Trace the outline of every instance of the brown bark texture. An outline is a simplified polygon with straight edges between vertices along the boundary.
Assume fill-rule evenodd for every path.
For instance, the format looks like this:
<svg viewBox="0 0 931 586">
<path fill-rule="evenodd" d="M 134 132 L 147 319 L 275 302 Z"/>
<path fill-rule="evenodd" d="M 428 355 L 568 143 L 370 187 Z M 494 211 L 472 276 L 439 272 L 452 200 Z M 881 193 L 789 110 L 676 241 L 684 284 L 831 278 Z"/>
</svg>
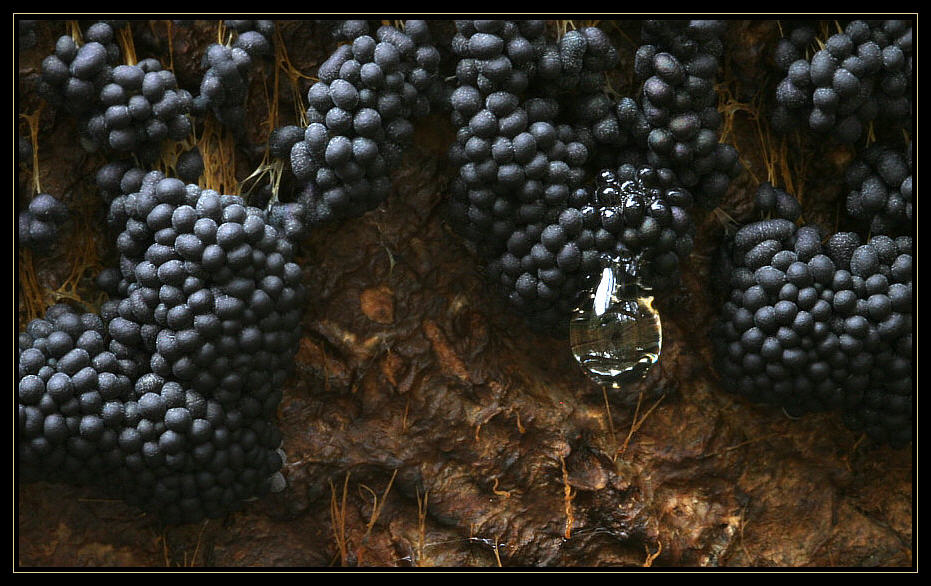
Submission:
<svg viewBox="0 0 931 586">
<path fill-rule="evenodd" d="M 779 32 L 777 21 L 731 20 L 720 90 L 728 140 L 738 148 L 745 169 L 717 210 L 696 212 L 696 244 L 679 289 L 657 303 L 663 322 L 663 358 L 639 385 L 604 392 L 579 371 L 566 340 L 534 333 L 483 280 L 480 262 L 442 220 L 450 172 L 444 155 L 455 134 L 445 115 L 419 122 L 415 145 L 395 174 L 393 195 L 378 210 L 310 235 L 300 252 L 308 293 L 300 349 L 279 410 L 288 486 L 223 519 L 168 527 L 92 487 L 43 483 L 15 484 L 15 564 L 22 569 L 69 567 L 213 568 L 446 567 L 724 567 L 913 568 L 915 451 L 882 446 L 846 429 L 835 413 L 790 418 L 780 410 L 753 405 L 723 391 L 713 369 L 709 332 L 717 311 L 709 285 L 715 251 L 728 223 L 750 220 L 756 185 L 788 169 L 809 221 L 834 224 L 849 150 L 801 141 L 781 154 L 766 141 L 765 107 L 778 80 L 770 56 Z M 33 92 L 41 61 L 68 28 L 65 20 L 37 22 L 35 45 L 18 49 L 17 112 L 37 116 L 37 166 L 43 187 L 69 201 L 91 192 L 100 157 L 80 151 L 73 121 L 44 103 Z M 166 20 L 132 22 L 137 56 L 171 57 L 180 84 L 196 94 L 203 48 L 216 38 L 216 20 L 171 27 Z M 310 76 L 336 45 L 317 21 L 281 21 L 278 25 L 293 67 Z M 632 64 L 639 28 L 636 21 L 601 22 L 623 54 L 614 89 L 634 95 Z M 62 252 L 19 269 L 54 291 L 69 272 L 68 256 Z M 274 77 L 267 65 L 254 83 L 249 133 L 262 148 L 269 106 L 262 86 Z M 251 173 L 256 151 L 239 147 L 232 162 L 240 179 Z M 296 123 L 294 99 L 288 91 L 280 91 L 279 123 Z M 97 243 L 102 260 L 113 246 L 100 238 Z M 19 328 L 26 316 L 20 299 Z M 301 94 L 311 81 L 298 79 Z"/>
</svg>

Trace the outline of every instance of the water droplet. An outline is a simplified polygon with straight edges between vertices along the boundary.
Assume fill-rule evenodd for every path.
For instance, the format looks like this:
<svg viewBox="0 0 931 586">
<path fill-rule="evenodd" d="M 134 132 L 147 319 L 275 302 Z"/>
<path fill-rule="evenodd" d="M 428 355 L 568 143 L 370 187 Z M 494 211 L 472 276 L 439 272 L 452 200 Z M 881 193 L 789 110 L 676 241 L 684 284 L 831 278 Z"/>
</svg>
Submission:
<svg viewBox="0 0 931 586">
<path fill-rule="evenodd" d="M 571 351 L 581 366 L 594 381 L 603 386 L 618 388 L 623 384 L 643 377 L 658 360 L 661 352 L 662 334 L 660 315 L 652 306 L 653 296 L 636 276 L 639 271 L 638 260 L 616 258 L 608 261 L 594 287 L 583 298 L 571 317 L 569 331 Z"/>
</svg>

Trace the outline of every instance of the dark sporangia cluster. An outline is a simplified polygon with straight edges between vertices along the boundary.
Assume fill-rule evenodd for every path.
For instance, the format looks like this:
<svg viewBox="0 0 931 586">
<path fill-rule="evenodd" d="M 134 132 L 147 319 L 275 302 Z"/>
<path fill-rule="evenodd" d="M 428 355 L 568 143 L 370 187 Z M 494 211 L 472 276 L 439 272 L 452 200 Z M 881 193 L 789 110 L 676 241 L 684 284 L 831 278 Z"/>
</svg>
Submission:
<svg viewBox="0 0 931 586">
<path fill-rule="evenodd" d="M 292 194 L 295 188 L 294 178 L 290 165 L 290 151 L 295 144 L 304 140 L 304 128 L 297 125 L 284 125 L 272 130 L 267 140 L 266 151 L 269 157 L 261 172 L 255 175 L 255 179 L 244 187 L 244 195 L 252 205 L 269 209 L 270 219 L 282 233 L 293 240 L 299 240 L 306 231 L 303 215 L 303 206 L 295 202 L 282 203 L 278 194 Z"/>
<path fill-rule="evenodd" d="M 127 160 L 118 159 L 104 164 L 97 170 L 95 178 L 98 194 L 106 205 L 110 205 L 114 198 L 138 191 L 147 172 L 141 168 L 135 166 Z M 195 146 L 189 150 L 184 151 L 178 156 L 174 166 L 176 176 L 186 184 L 196 184 L 204 171 L 204 163 L 199 147 Z M 112 227 L 118 232 L 121 228 L 118 224 Z"/>
<path fill-rule="evenodd" d="M 601 235 L 600 217 L 592 204 L 593 198 L 591 188 L 581 186 L 573 193 L 572 200 L 557 213 L 539 205 L 533 205 L 532 213 L 541 215 L 537 221 L 515 229 L 506 241 L 506 249 L 486 263 L 486 276 L 508 300 L 511 306 L 525 316 L 533 327 L 543 330 L 560 330 L 566 326 L 565 318 L 574 307 L 579 293 L 602 266 L 596 234 Z M 601 242 L 607 248 L 610 237 Z"/>
<path fill-rule="evenodd" d="M 17 456 L 25 478 L 87 482 L 172 522 L 190 522 L 235 510 L 246 500 L 269 491 L 282 462 L 275 419 L 282 384 L 291 369 L 298 340 L 304 292 L 292 244 L 267 222 L 265 212 L 246 205 L 239 196 L 228 196 L 155 173 L 111 163 L 97 174 L 106 197 L 113 197 L 108 218 L 120 256 L 118 269 L 105 270 L 97 281 L 113 297 L 102 306 L 99 314 L 78 313 L 64 305 L 50 308 L 45 319 L 33 320 L 19 336 Z"/>
<path fill-rule="evenodd" d="M 607 35 L 595 26 L 568 31 L 555 41 L 546 38 L 544 21 L 457 21 L 457 33 L 451 42 L 458 59 L 456 70 L 458 89 L 453 102 L 452 122 L 461 131 L 454 149 L 465 148 L 463 138 L 510 139 L 534 122 L 541 122 L 554 126 L 569 125 L 560 129 L 561 140 L 566 144 L 573 143 L 570 164 L 576 169 L 589 160 L 597 168 L 617 166 L 616 150 L 629 144 L 627 129 L 619 123 L 616 105 L 605 91 L 605 73 L 618 64 L 618 54 Z M 497 112 L 477 102 L 493 95 L 501 112 Z M 495 120 L 501 118 L 498 135 L 483 136 L 480 132 L 488 133 Z"/>
<path fill-rule="evenodd" d="M 630 161 L 629 149 L 638 149 L 644 142 L 648 125 L 637 102 L 627 96 L 618 100 L 607 92 L 606 73 L 616 67 L 619 61 L 618 53 L 605 33 L 599 27 L 586 27 L 581 29 L 568 31 L 555 42 L 545 42 L 536 62 L 533 90 L 542 95 L 557 99 L 559 103 L 560 120 L 570 124 L 575 134 L 575 141 L 583 145 L 587 151 L 590 174 L 600 169 L 613 168 Z"/>
<path fill-rule="evenodd" d="M 287 125 L 273 129 L 269 136 L 268 141 L 269 154 L 274 158 L 290 164 L 290 152 L 294 145 L 304 139 L 305 129 L 296 125 Z"/>
<path fill-rule="evenodd" d="M 54 105 L 63 107 L 68 112 L 80 118 L 85 118 L 96 108 L 99 94 L 103 87 L 112 81 L 112 67 L 119 62 L 120 50 L 114 40 L 114 31 L 109 25 L 101 24 L 88 27 L 81 45 L 71 36 L 65 34 L 57 39 L 54 52 L 43 60 L 41 78 L 37 89 L 41 96 Z"/>
<path fill-rule="evenodd" d="M 114 40 L 114 30 L 110 24 L 99 22 L 90 26 L 84 33 L 83 44 L 78 45 L 71 36 L 63 36 L 58 39 L 54 53 L 43 61 L 39 92 L 51 103 L 78 117 L 83 147 L 87 150 L 136 155 L 141 162 L 152 163 L 160 157 L 163 140 L 184 140 L 191 132 L 192 124 L 188 114 L 193 100 L 190 93 L 178 87 L 174 74 L 162 68 L 158 60 L 151 58 L 132 64 L 118 64 L 120 51 Z"/>
<path fill-rule="evenodd" d="M 354 19 L 347 20 L 322 20 L 316 21 L 328 30 L 330 36 L 335 40 L 339 42 L 351 42 L 358 37 L 370 34 L 370 26 L 368 20 Z"/>
<path fill-rule="evenodd" d="M 201 115 L 209 109 L 216 116 L 217 120 L 240 136 L 245 132 L 246 99 L 248 94 L 249 78 L 256 60 L 272 56 L 275 28 L 274 22 L 269 20 L 225 20 L 225 27 L 237 32 L 235 38 L 230 45 L 216 43 L 210 44 L 204 54 L 202 66 L 206 69 L 200 85 L 200 94 L 194 99 L 194 111 Z"/>
<path fill-rule="evenodd" d="M 893 236 L 908 233 L 914 227 L 913 174 L 912 146 L 910 142 L 905 153 L 881 144 L 875 144 L 862 151 L 846 170 L 846 182 L 848 190 L 846 201 L 846 210 L 849 216 L 859 221 L 873 234 L 883 234 Z"/>
<path fill-rule="evenodd" d="M 764 182 L 758 188 L 754 200 L 757 209 L 766 217 L 778 218 L 795 222 L 801 217 L 802 211 L 801 205 L 797 199 L 785 191 L 774 187 L 768 182 Z"/>
<path fill-rule="evenodd" d="M 296 204 L 289 207 L 292 216 L 301 216 L 306 227 L 360 215 L 374 208 L 386 198 L 391 188 L 390 172 L 399 165 L 404 150 L 413 143 L 413 121 L 430 113 L 432 103 L 445 94 L 439 73 L 440 53 L 432 43 L 427 21 L 409 20 L 402 29 L 385 25 L 378 28 L 374 36 L 363 34 L 338 47 L 319 68 L 316 81 L 308 91 L 307 126 L 302 140 L 293 143 L 290 152 L 291 169 L 300 186 Z"/>
<path fill-rule="evenodd" d="M 643 80 L 640 107 L 651 129 L 647 137 L 647 163 L 654 168 L 668 168 L 674 171 L 681 186 L 691 190 L 701 205 L 711 208 L 719 201 L 740 169 L 736 150 L 728 144 L 718 142 L 722 116 L 717 109 L 716 79 L 724 47 L 722 39 L 727 22 L 718 20 L 646 20 L 642 26 L 642 44 L 636 52 L 634 67 L 639 78 Z"/>
<path fill-rule="evenodd" d="M 806 128 L 820 135 L 830 136 L 843 143 L 853 143 L 866 135 L 869 125 L 873 122 L 881 123 L 884 129 L 910 129 L 912 114 L 911 98 L 914 93 L 913 66 L 913 28 L 910 20 L 854 20 L 846 24 L 842 31 L 829 36 L 818 51 L 812 51 L 815 29 L 810 25 L 794 28 L 787 39 L 778 45 L 775 61 L 785 75 L 776 88 L 776 107 L 772 116 L 773 128 L 784 134 L 796 128 Z"/>
<path fill-rule="evenodd" d="M 98 194 L 104 202 L 108 211 L 112 201 L 117 197 L 138 191 L 142 184 L 142 180 L 146 173 L 143 169 L 133 166 L 130 162 L 123 160 L 116 160 L 104 164 L 97 170 L 95 178 Z M 112 224 L 113 232 L 118 233 L 121 228 L 119 224 Z"/>
<path fill-rule="evenodd" d="M 605 34 L 595 26 L 569 31 L 554 42 L 547 39 L 542 21 L 475 21 L 458 21 L 452 48 L 460 59 L 456 68 L 458 86 L 451 95 L 452 119 L 458 130 L 456 142 L 450 150 L 450 160 L 459 173 L 450 184 L 449 218 L 452 225 L 480 250 L 486 260 L 489 277 L 533 326 L 548 330 L 562 330 L 582 291 L 600 270 L 604 257 L 637 256 L 643 263 L 641 274 L 655 288 L 665 290 L 677 283 L 679 262 L 691 250 L 693 226 L 687 212 L 694 200 L 671 169 L 650 167 L 645 152 L 650 125 L 637 101 L 628 97 L 616 101 L 606 92 L 605 73 L 617 64 L 618 54 Z M 709 105 L 714 109 L 713 87 Z M 586 185 L 597 174 L 594 186 Z"/>
<path fill-rule="evenodd" d="M 498 91 L 521 95 L 527 90 L 536 66 L 537 56 L 545 50 L 545 21 L 537 20 L 507 21 L 501 20 L 456 20 L 456 32 L 451 41 L 451 49 L 458 59 L 456 66 L 456 79 L 459 86 L 474 87 L 481 95 L 486 96 Z M 453 105 L 452 121 L 458 127 L 469 119 L 457 120 L 456 105 Z M 555 70 L 562 70 L 561 56 L 556 51 L 553 66 Z"/>
<path fill-rule="evenodd" d="M 578 140 L 572 125 L 557 120 L 563 109 L 552 88 L 543 91 L 537 88 L 553 81 L 537 84 L 534 76 L 544 55 L 553 61 L 547 66 L 554 71 L 574 72 L 578 81 L 586 45 L 565 45 L 565 55 L 546 45 L 544 21 L 458 20 L 452 46 L 459 59 L 456 69 L 458 86 L 451 95 L 452 121 L 457 129 L 457 139 L 450 149 L 450 162 L 458 172 L 451 182 L 448 215 L 451 225 L 477 247 L 486 260 L 490 280 L 499 284 L 513 305 L 536 326 L 545 329 L 557 327 L 572 308 L 580 287 L 575 274 L 582 262 L 581 248 L 568 242 L 581 231 L 579 208 L 592 202 L 591 190 L 584 187 L 588 148 Z M 562 266 L 555 260 L 561 254 Z"/>
<path fill-rule="evenodd" d="M 555 43 L 547 41 L 541 44 L 537 41 L 538 47 L 542 50 L 536 59 L 536 71 L 535 76 L 542 93 L 555 96 L 562 93 L 575 92 L 586 94 L 601 93 L 604 87 L 604 73 L 616 67 L 619 61 L 619 55 L 608 37 L 600 28 L 592 26 L 579 29 L 566 31 Z"/>
<path fill-rule="evenodd" d="M 790 219 L 774 217 L 745 225 L 727 242 L 724 276 L 727 287 L 720 320 L 712 335 L 720 379 L 725 388 L 752 401 L 779 406 L 792 415 L 825 410 L 840 411 L 849 428 L 866 432 L 877 441 L 901 446 L 911 440 L 913 393 L 913 245 L 911 237 L 874 236 L 865 244 L 857 234 L 843 231 L 828 238 L 814 226 L 798 226 Z M 759 199 L 776 202 L 785 195 L 764 183 Z"/>
<path fill-rule="evenodd" d="M 689 215 L 693 202 L 691 193 L 677 185 L 675 178 L 668 169 L 656 170 L 649 167 L 636 167 L 627 163 L 614 172 L 605 169 L 596 180 L 595 200 L 599 206 L 601 229 L 595 235 L 600 247 L 613 256 L 640 259 L 639 275 L 644 285 L 655 291 L 669 291 L 678 283 L 680 263 L 686 259 L 693 248 L 694 225 Z M 615 239 L 615 245 L 611 248 L 609 234 Z"/>
<path fill-rule="evenodd" d="M 505 251 L 487 262 L 486 273 L 490 281 L 497 285 L 513 307 L 529 318 L 530 323 L 539 329 L 560 332 L 566 325 L 566 318 L 578 303 L 580 292 L 593 285 L 593 279 L 612 258 L 638 259 L 637 271 L 644 285 L 655 291 L 668 291 L 678 282 L 680 262 L 691 252 L 694 227 L 688 213 L 693 198 L 687 190 L 676 187 L 671 172 L 626 164 L 615 170 L 601 170 L 593 187 L 584 186 L 575 190 L 566 203 L 559 208 L 544 209 L 540 222 L 514 231 L 505 243 Z"/>
<path fill-rule="evenodd" d="M 203 157 L 200 151 L 199 147 L 195 146 L 189 150 L 182 152 L 178 157 L 175 163 L 175 170 L 177 177 L 186 183 L 192 183 L 197 184 L 205 169 Z"/>
<path fill-rule="evenodd" d="M 809 51 L 814 46 L 818 25 L 816 20 L 793 20 L 780 21 L 779 26 L 782 35 L 776 42 L 772 55 L 773 60 L 777 68 L 783 72 L 787 72 L 795 61 L 806 57 Z"/>
<path fill-rule="evenodd" d="M 35 196 L 30 202 L 26 210 L 21 211 L 18 215 L 18 230 L 19 244 L 38 252 L 46 252 L 59 240 L 61 226 L 69 219 L 69 213 L 67 207 L 56 198 L 46 193 L 42 193 Z"/>
</svg>

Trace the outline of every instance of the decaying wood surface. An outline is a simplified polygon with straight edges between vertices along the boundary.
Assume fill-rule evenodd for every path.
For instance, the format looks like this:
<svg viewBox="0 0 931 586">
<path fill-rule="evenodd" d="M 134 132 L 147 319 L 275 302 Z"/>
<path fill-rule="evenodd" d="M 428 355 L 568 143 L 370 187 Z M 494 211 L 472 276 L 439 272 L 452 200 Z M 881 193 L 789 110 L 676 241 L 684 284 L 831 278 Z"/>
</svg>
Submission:
<svg viewBox="0 0 931 586">
<path fill-rule="evenodd" d="M 750 105 L 756 89 L 774 85 L 766 54 L 779 32 L 774 22 L 732 22 L 727 73 L 737 83 L 730 134 L 747 168 L 717 212 L 700 212 L 695 249 L 680 290 L 657 302 L 664 321 L 662 361 L 639 386 L 621 393 L 600 391 L 578 370 L 565 341 L 536 334 L 516 317 L 483 281 L 478 261 L 443 222 L 442 207 L 449 174 L 444 154 L 454 132 L 442 115 L 419 125 L 416 146 L 394 179 L 395 190 L 387 204 L 363 217 L 313 234 L 303 246 L 302 257 L 309 294 L 300 351 L 280 408 L 288 487 L 222 519 L 168 528 L 121 502 L 103 498 L 92 488 L 39 483 L 16 487 L 16 562 L 21 568 L 100 567 L 562 566 L 567 567 L 910 567 L 913 561 L 913 452 L 878 446 L 845 428 L 835 414 L 810 415 L 794 421 L 778 410 L 752 405 L 722 391 L 712 368 L 708 331 L 716 312 L 707 281 L 726 217 L 747 220 L 754 187 L 767 176 L 767 162 Z M 39 160 L 43 183 L 49 190 L 88 189 L 97 160 L 74 150 L 73 124 L 44 108 L 39 136 Z M 803 180 L 806 216 L 831 224 L 848 153 L 837 150 L 806 158 Z M 28 89 L 64 22 L 40 23 L 38 46 L 19 53 L 20 112 L 28 112 L 40 102 Z M 284 30 L 295 67 L 311 73 L 333 45 L 310 23 L 288 23 Z M 175 66 L 182 84 L 196 83 L 197 61 L 214 23 L 198 22 L 192 30 L 173 32 Z M 53 284 L 60 268 L 51 259 L 42 277 Z"/>
</svg>

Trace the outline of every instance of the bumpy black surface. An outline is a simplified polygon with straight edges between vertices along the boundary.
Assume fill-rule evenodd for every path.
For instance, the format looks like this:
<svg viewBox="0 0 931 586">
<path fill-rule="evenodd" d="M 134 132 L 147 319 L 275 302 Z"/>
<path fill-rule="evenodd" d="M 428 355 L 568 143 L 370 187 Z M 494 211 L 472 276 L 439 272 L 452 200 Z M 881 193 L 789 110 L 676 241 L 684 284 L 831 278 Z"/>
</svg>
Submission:
<svg viewBox="0 0 931 586">
<path fill-rule="evenodd" d="M 843 30 L 823 39 L 823 48 L 813 44 L 816 32 L 814 25 L 808 24 L 790 28 L 786 39 L 778 45 L 775 60 L 785 75 L 776 88 L 776 107 L 773 113 L 773 128 L 784 133 L 800 127 L 824 136 L 830 136 L 843 143 L 854 143 L 865 136 L 871 122 L 879 122 L 877 131 L 911 130 L 913 85 L 913 26 L 910 20 L 854 20 L 846 23 Z"/>
<path fill-rule="evenodd" d="M 170 522 L 190 522 L 235 510 L 247 499 L 264 493 L 282 462 L 277 450 L 281 439 L 274 422 L 282 384 L 292 367 L 304 297 L 300 268 L 293 261 L 293 246 L 268 223 L 265 212 L 245 205 L 241 197 L 223 195 L 165 176 L 112 163 L 97 174 L 106 197 L 113 197 L 108 218 L 120 254 L 119 268 L 103 272 L 99 285 L 115 296 L 96 314 L 80 313 L 62 304 L 49 309 L 45 319 L 33 320 L 18 337 L 18 384 L 17 457 L 22 478 L 83 482 L 99 486 L 105 493 L 121 497 Z"/>
<path fill-rule="evenodd" d="M 69 215 L 67 207 L 56 198 L 48 194 L 38 194 L 30 202 L 26 210 L 21 211 L 18 215 L 18 243 L 39 253 L 49 251 L 59 239 L 62 226 L 67 222 Z"/>
<path fill-rule="evenodd" d="M 858 154 L 857 158 L 847 167 L 845 180 L 849 189 L 846 200 L 846 212 L 872 233 L 894 236 L 910 233 L 915 228 L 912 144 L 910 142 L 905 152 L 882 144 L 875 144 Z"/>
<path fill-rule="evenodd" d="M 414 127 L 412 122 L 430 113 L 432 104 L 440 103 L 445 95 L 445 87 L 439 75 L 440 53 L 433 44 L 426 21 L 405 21 L 404 30 L 391 26 L 380 26 L 372 37 L 363 26 L 352 29 L 356 35 L 350 43 L 340 45 L 319 68 L 318 81 L 308 89 L 307 126 L 302 140 L 293 142 L 290 151 L 291 170 L 299 183 L 297 201 L 282 210 L 293 226 L 300 222 L 309 227 L 360 215 L 381 203 L 391 190 L 390 174 L 399 164 L 404 151 L 412 144 Z"/>
<path fill-rule="evenodd" d="M 571 125 L 558 119 L 564 108 L 556 96 L 580 83 L 583 71 L 595 72 L 605 64 L 590 61 L 591 70 L 584 69 L 588 45 L 584 35 L 577 32 L 559 46 L 546 42 L 544 21 L 459 20 L 451 46 L 458 59 L 456 73 L 458 86 L 451 95 L 451 120 L 458 130 L 456 143 L 450 149 L 450 162 L 459 172 L 450 185 L 449 222 L 476 247 L 487 261 L 488 278 L 500 285 L 514 308 L 524 313 L 532 325 L 546 329 L 560 326 L 581 287 L 578 275 L 595 269 L 594 240 L 583 236 L 582 248 L 573 240 L 582 233 L 581 207 L 593 203 L 592 190 L 584 187 L 589 151 Z"/>
<path fill-rule="evenodd" d="M 189 150 L 183 152 L 179 155 L 175 164 L 175 171 L 179 179 L 187 183 L 191 183 L 198 184 L 204 172 L 205 168 L 203 157 L 199 147 L 195 146 Z"/>
<path fill-rule="evenodd" d="M 674 171 L 681 186 L 692 190 L 699 203 L 713 209 L 740 170 L 736 150 L 726 143 L 719 143 L 719 132 L 723 119 L 717 109 L 716 78 L 724 47 L 723 38 L 727 21 L 713 20 L 646 20 L 642 27 L 643 44 L 637 50 L 634 67 L 637 74 L 643 81 L 641 107 L 651 129 L 647 137 L 648 163 L 655 168 L 668 168 Z"/>
<path fill-rule="evenodd" d="M 255 66 L 254 61 L 272 56 L 274 52 L 274 41 L 275 25 L 273 21 L 265 20 L 225 20 L 225 26 L 236 32 L 235 38 L 230 45 L 212 44 L 206 50 L 202 61 L 205 71 L 200 86 L 200 94 L 194 99 L 193 108 L 197 114 L 202 114 L 209 108 L 220 122 L 232 130 L 237 137 L 242 138 L 245 132 L 246 112 L 246 101 L 251 74 Z"/>
<path fill-rule="evenodd" d="M 678 186 L 674 175 L 667 169 L 656 170 L 649 167 L 638 167 L 628 164 L 622 166 L 615 172 L 604 170 L 596 180 L 595 200 L 600 207 L 602 229 L 614 235 L 616 242 L 613 250 L 607 249 L 614 255 L 640 259 L 640 278 L 642 283 L 657 292 L 669 291 L 680 282 L 680 265 L 689 255 L 693 247 L 694 227 L 689 211 L 694 203 L 690 191 Z"/>
<path fill-rule="evenodd" d="M 913 298 L 913 245 L 911 237 L 873 236 L 865 245 L 857 234 L 843 231 L 828 238 L 813 226 L 798 227 L 791 219 L 776 217 L 744 225 L 728 243 L 720 265 L 727 283 L 720 321 L 712 335 L 716 353 L 716 365 L 724 387 L 753 401 L 780 406 L 792 415 L 825 410 L 840 411 L 849 428 L 864 431 L 878 441 L 900 446 L 911 441 L 914 382 L 912 302 Z M 759 199 L 770 201 L 780 198 L 773 186 L 763 185 Z"/>
<path fill-rule="evenodd" d="M 114 39 L 115 33 L 111 24 L 99 22 L 90 26 L 84 33 L 83 43 L 79 45 L 69 35 L 58 38 L 54 53 L 43 60 L 39 93 L 52 104 L 77 117 L 81 134 L 81 142 L 86 150 L 122 155 L 132 154 L 145 164 L 152 164 L 159 158 L 164 140 L 180 141 L 188 137 L 192 129 L 189 113 L 192 105 L 192 95 L 178 86 L 174 74 L 164 69 L 156 59 L 144 59 L 133 65 L 119 64 L 120 51 Z"/>
<path fill-rule="evenodd" d="M 595 26 L 569 31 L 553 42 L 547 38 L 543 21 L 474 21 L 456 21 L 457 31 L 452 46 L 459 59 L 456 70 L 458 86 L 451 95 L 452 121 L 458 130 L 456 143 L 450 148 L 450 161 L 459 172 L 450 184 L 449 221 L 485 257 L 489 276 L 503 291 L 513 307 L 525 315 L 531 325 L 549 331 L 563 331 L 572 309 L 607 257 L 639 256 L 643 278 L 658 290 L 666 290 L 677 281 L 679 261 L 690 251 L 692 224 L 687 212 L 694 199 L 673 170 L 648 164 L 647 141 L 651 126 L 639 103 L 630 97 L 617 100 L 608 93 L 604 73 L 616 65 L 619 56 L 605 34 Z"/>
<path fill-rule="evenodd" d="M 370 30 L 370 25 L 368 21 L 360 19 L 349 19 L 347 20 L 321 20 L 315 21 L 326 29 L 332 38 L 340 42 L 351 42 L 357 37 L 369 34 Z"/>
</svg>

